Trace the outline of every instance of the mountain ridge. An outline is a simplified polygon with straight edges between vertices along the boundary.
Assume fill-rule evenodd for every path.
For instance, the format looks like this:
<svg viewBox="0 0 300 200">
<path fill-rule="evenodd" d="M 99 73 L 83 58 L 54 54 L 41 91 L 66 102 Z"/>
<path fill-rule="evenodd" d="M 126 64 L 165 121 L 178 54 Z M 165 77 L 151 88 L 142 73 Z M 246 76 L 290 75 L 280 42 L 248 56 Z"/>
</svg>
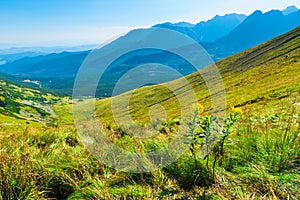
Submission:
<svg viewBox="0 0 300 200">
<path fill-rule="evenodd" d="M 247 16 L 242 14 L 230 13 L 232 14 L 228 14 L 221 16 L 217 15 L 211 19 L 210 19 L 206 21 L 202 21 L 196 24 L 191 24 L 186 22 L 172 23 L 168 22 L 160 24 L 154 25 L 153 27 L 161 28 L 165 28 L 177 31 L 187 35 L 194 39 L 198 42 L 212 42 L 219 38 L 223 37 L 224 36 L 241 23 L 246 17 Z"/>
<path fill-rule="evenodd" d="M 291 30 L 295 28 L 300 25 L 300 12 L 299 10 L 288 15 L 283 15 L 282 11 L 276 10 L 272 10 L 263 14 L 262 11 L 257 10 L 244 20 L 239 26 L 232 30 L 229 34 L 222 38 L 216 40 L 215 43 L 224 47 L 232 52 L 236 53 L 243 50 L 250 48 L 263 42 L 270 39 L 285 33 L 287 30 Z M 243 34 L 244 38 L 242 36 Z"/>
<path fill-rule="evenodd" d="M 288 15 L 283 15 L 282 11 L 274 10 L 264 13 L 258 10 L 244 20 L 226 36 L 213 42 L 201 42 L 200 45 L 209 53 L 212 58 L 216 61 L 256 45 L 290 30 L 300 23 L 299 10 Z M 36 79 L 41 82 L 43 88 L 47 88 L 50 91 L 65 95 L 71 95 L 74 81 L 77 72 L 81 64 L 88 55 L 90 51 L 85 52 L 63 53 L 61 55 L 50 54 L 40 57 L 25 58 L 9 63 L 4 63 L 1 59 L 0 72 L 15 76 L 21 83 L 25 79 Z M 123 62 L 115 66 L 115 71 L 119 69 L 124 72 L 128 71 L 134 66 L 145 63 L 145 61 L 155 63 L 160 60 L 164 60 L 162 64 L 169 65 L 168 59 L 174 63 L 170 66 L 176 70 L 180 69 L 182 74 L 186 75 L 195 71 L 190 71 L 187 63 L 168 55 L 164 52 L 157 52 L 149 51 L 136 54 L 129 54 Z M 154 31 L 153 27 L 149 29 L 136 29 L 131 31 L 127 34 L 118 38 L 99 50 L 105 55 L 109 55 L 119 48 L 145 41 L 150 37 Z M 116 78 L 113 73 L 106 79 L 110 81 L 103 86 L 109 90 L 102 93 L 96 95 L 104 97 L 111 95 L 111 87 L 112 89 Z M 205 22 L 206 24 L 217 19 L 225 19 L 219 16 Z M 187 28 L 185 22 L 180 22 L 179 26 L 183 26 L 185 31 Z M 201 22 L 193 26 L 195 27 L 201 25 Z M 232 14 L 236 18 L 238 14 Z M 67 58 L 64 54 L 70 54 Z M 138 58 L 139 62 L 132 58 Z M 228 13 L 227 17 L 232 16 Z M 278 20 L 274 20 L 273 16 Z M 170 26 L 175 26 L 171 24 Z"/>
<path fill-rule="evenodd" d="M 277 37 L 269 41 L 235 55 L 231 56 L 216 63 L 221 73 L 227 95 L 227 103 L 228 107 L 240 107 L 244 109 L 256 110 L 259 113 L 275 112 L 290 106 L 290 98 L 296 98 L 296 102 L 300 102 L 299 96 L 300 76 L 296 74 L 300 69 L 300 27 L 297 28 L 283 35 Z M 149 118 L 148 113 L 151 106 L 158 104 L 164 107 L 169 119 L 179 118 L 181 112 L 175 95 L 165 88 L 181 88 L 180 90 L 185 91 L 181 81 L 178 79 L 159 85 L 146 87 L 137 89 L 132 93 L 132 91 L 110 98 L 101 100 L 97 102 L 97 114 L 100 119 L 108 123 L 113 123 L 113 117 L 110 110 L 111 102 L 118 102 L 118 105 L 122 105 L 122 99 L 126 99 L 132 94 L 130 98 L 130 106 L 126 108 L 121 106 L 114 107 L 114 112 L 121 111 L 119 115 L 124 115 L 125 109 L 129 109 L 132 118 L 138 123 L 143 123 L 148 122 Z M 196 93 L 200 104 L 205 108 L 205 113 L 208 114 L 211 110 L 210 95 L 205 85 L 205 82 L 197 72 L 186 76 L 186 78 L 192 86 Z M 203 76 L 209 68 L 208 67 L 200 71 Z M 190 106 L 181 108 L 181 111 L 192 108 Z"/>
</svg>

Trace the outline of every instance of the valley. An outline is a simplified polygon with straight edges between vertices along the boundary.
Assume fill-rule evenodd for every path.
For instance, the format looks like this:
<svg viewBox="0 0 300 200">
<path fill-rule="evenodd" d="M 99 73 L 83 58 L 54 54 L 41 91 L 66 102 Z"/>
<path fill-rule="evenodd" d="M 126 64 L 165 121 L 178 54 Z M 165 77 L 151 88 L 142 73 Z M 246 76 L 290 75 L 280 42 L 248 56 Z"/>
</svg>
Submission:
<svg viewBox="0 0 300 200">
<path fill-rule="evenodd" d="M 157 21 L 146 28 L 132 28 L 131 21 L 140 20 L 147 25 L 146 10 L 141 14 L 143 4 L 150 10 L 152 1 L 121 4 L 113 1 L 102 1 L 68 2 L 61 0 L 55 1 L 17 2 L 23 6 L 16 14 L 16 20 L 11 24 L 3 22 L 4 27 L 20 26 L 19 32 L 10 30 L 9 37 L 3 28 L 3 37 L 11 39 L 25 37 L 26 29 L 33 29 L 34 45 L 43 38 L 67 37 L 76 39 L 76 43 L 83 43 L 74 36 L 81 33 L 88 38 L 99 32 L 106 36 L 117 30 L 127 30 L 130 24 L 130 31 L 102 46 L 92 45 L 55 46 L 44 47 L 34 46 L 2 48 L 7 43 L 2 41 L 0 52 L 0 200 L 19 200 L 39 199 L 43 200 L 108 199 L 160 199 L 237 200 L 300 199 L 300 10 L 295 6 L 267 11 L 253 10 L 246 15 L 234 13 L 221 15 L 211 12 L 214 4 L 210 1 L 207 9 L 203 3 L 195 9 L 199 15 L 200 10 L 216 17 L 192 23 L 186 22 L 160 22 L 154 15 L 161 15 L 160 3 L 164 12 L 171 14 L 171 6 L 162 1 L 155 6 L 150 18 Z M 5 13 L 0 5 L 0 16 L 8 22 L 15 16 Z M 31 28 L 17 22 L 31 16 L 27 23 Z M 177 18 L 169 18 L 173 21 L 181 16 L 179 8 L 175 13 Z M 54 27 L 62 27 L 70 32 L 61 32 Z M 189 42 L 181 41 L 182 37 L 189 37 Z M 119 22 L 113 24 L 109 16 Z M 176 34 L 162 34 L 167 30 Z M 55 13 L 50 13 L 52 2 Z M 94 88 L 90 88 L 95 80 L 97 84 Z M 190 15 L 184 11 L 185 18 Z M 139 13 L 138 18 L 131 15 Z M 84 69 L 85 64 L 91 68 Z"/>
<path fill-rule="evenodd" d="M 299 106 L 300 27 L 255 47 L 217 62 L 226 90 L 227 120 L 233 120 L 229 135 L 224 144 L 224 151 L 221 155 L 208 151 L 206 156 L 198 145 L 189 148 L 174 162 L 158 170 L 146 173 L 130 173 L 116 170 L 98 161 L 86 148 L 86 144 L 78 134 L 73 121 L 72 107 L 87 103 L 88 99 L 73 99 L 57 96 L 48 92 L 15 84 L 3 79 L 0 86 L 1 101 L 0 114 L 1 121 L 0 128 L 0 199 L 154 199 L 158 198 L 163 199 L 171 198 L 186 199 L 262 199 L 266 197 L 270 199 L 300 199 L 298 191 L 300 184 L 299 169 L 300 171 Z M 130 99 L 130 114 L 136 123 L 115 124 L 110 108 L 111 98 L 95 101 L 97 118 L 101 123 L 106 136 L 118 146 L 132 152 L 150 152 L 164 147 L 178 134 L 179 126 L 184 126 L 189 133 L 192 126 L 199 127 L 199 133 L 205 129 L 205 120 L 209 119 L 211 108 L 210 95 L 199 72 L 185 76 L 194 89 L 199 102 L 198 107 L 182 108 L 199 110 L 190 122 L 181 122 L 178 103 L 172 93 L 164 85 L 186 91 L 180 79 L 158 85 L 143 87 L 135 90 Z M 149 110 L 154 104 L 162 104 L 158 108 L 166 110 L 167 118 L 150 121 Z M 131 133 L 140 134 L 149 134 L 150 138 L 131 137 Z M 117 101 L 129 93 L 125 93 L 114 97 Z M 204 77 L 209 67 L 199 71 Z M 230 118 L 234 112 L 238 118 L 237 122 Z M 190 149 L 200 152 L 195 156 Z M 212 165 L 215 158 L 216 166 Z M 122 110 L 123 106 L 115 108 Z M 198 141 L 204 143 L 203 138 Z"/>
<path fill-rule="evenodd" d="M 72 95 L 72 89 L 77 72 L 90 53 L 94 51 L 100 51 L 103 57 L 113 55 L 116 48 L 121 49 L 138 43 L 142 43 L 151 40 L 156 30 L 165 29 L 171 30 L 187 36 L 191 38 L 205 49 L 213 61 L 217 61 L 260 44 L 275 37 L 285 33 L 300 25 L 299 19 L 300 11 L 296 8 L 291 13 L 278 10 L 272 10 L 265 13 L 258 10 L 248 16 L 236 14 L 235 13 L 222 16 L 216 16 L 210 20 L 188 25 L 184 23 L 173 24 L 169 23 L 157 24 L 152 27 L 144 29 L 136 29 L 129 32 L 125 35 L 116 39 L 104 46 L 96 47 L 90 50 L 71 52 L 68 48 L 63 52 L 55 51 L 49 54 L 45 53 L 50 50 L 41 48 L 36 52 L 37 56 L 34 56 L 34 52 L 25 52 L 23 56 L 22 53 L 2 55 L 0 50 L 0 58 L 3 57 L 5 62 L 0 65 L 0 72 L 10 80 L 20 83 L 27 79 L 39 81 L 43 89 L 62 95 Z M 142 51 L 133 51 L 112 63 L 106 72 L 102 82 L 100 82 L 96 96 L 101 98 L 112 96 L 112 92 L 115 85 L 119 78 L 135 66 L 147 63 L 159 63 L 170 67 L 178 71 L 184 76 L 196 71 L 190 64 L 183 59 L 175 56 L 168 51 L 148 50 L 143 49 Z M 193 50 L 187 45 L 177 47 L 179 51 L 189 51 L 192 56 Z M 204 65 L 197 68 L 203 68 L 207 65 Z M 80 47 L 74 48 L 74 51 Z M 162 83 L 166 81 L 161 80 Z M 80 48 L 84 49 L 84 46 Z"/>
</svg>

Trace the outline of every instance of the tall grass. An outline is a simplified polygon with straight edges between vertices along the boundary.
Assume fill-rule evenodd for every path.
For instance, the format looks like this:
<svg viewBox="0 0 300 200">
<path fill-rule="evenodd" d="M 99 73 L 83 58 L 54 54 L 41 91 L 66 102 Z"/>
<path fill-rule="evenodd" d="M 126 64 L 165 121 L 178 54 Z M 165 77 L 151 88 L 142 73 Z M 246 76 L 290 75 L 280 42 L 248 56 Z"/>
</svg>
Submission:
<svg viewBox="0 0 300 200">
<path fill-rule="evenodd" d="M 300 199 L 298 190 L 300 183 L 300 156 L 299 117 L 297 112 L 293 110 L 284 114 L 277 114 L 265 116 L 255 116 L 243 114 L 235 126 L 236 128 L 230 135 L 232 142 L 225 142 L 222 151 L 222 156 L 217 158 L 214 177 L 211 172 L 206 166 L 206 161 L 201 157 L 195 162 L 193 155 L 189 150 L 175 162 L 159 170 L 144 174 L 129 174 L 114 170 L 98 162 L 83 146 L 74 129 L 70 126 L 63 126 L 59 128 L 51 127 L 33 127 L 9 129 L 0 126 L 1 131 L 6 131 L 6 134 L 1 136 L 0 141 L 0 199 L 113 199 L 117 198 L 124 199 L 233 199 Z M 147 151 L 156 149 L 168 143 L 168 138 L 176 133 L 178 122 L 164 122 L 160 121 L 150 124 L 157 131 L 152 144 L 149 140 L 139 141 L 130 137 L 130 131 L 142 131 L 133 125 L 122 127 L 110 126 L 107 130 L 107 135 L 117 144 L 130 150 Z M 210 159 L 209 164 L 213 164 L 214 160 Z"/>
</svg>

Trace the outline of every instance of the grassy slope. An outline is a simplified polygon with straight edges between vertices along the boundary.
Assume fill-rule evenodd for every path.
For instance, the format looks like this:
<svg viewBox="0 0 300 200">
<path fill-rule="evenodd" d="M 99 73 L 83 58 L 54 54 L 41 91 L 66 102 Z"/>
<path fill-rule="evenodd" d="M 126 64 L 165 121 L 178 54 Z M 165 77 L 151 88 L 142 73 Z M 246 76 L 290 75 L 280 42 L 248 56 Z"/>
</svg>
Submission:
<svg viewBox="0 0 300 200">
<path fill-rule="evenodd" d="M 57 117 L 51 106 L 54 103 L 60 101 L 60 98 L 53 95 L 49 93 L 43 92 L 36 89 L 29 88 L 11 83 L 4 80 L 0 78 L 0 113 L 1 125 L 6 124 L 12 122 L 16 122 L 16 118 L 21 120 L 17 120 L 20 125 L 29 124 L 31 123 L 36 124 L 45 124 L 50 123 Z"/>
<path fill-rule="evenodd" d="M 248 109 L 255 110 L 256 113 L 275 112 L 285 107 L 291 99 L 299 94 L 300 74 L 299 75 L 300 65 L 300 29 L 299 27 L 290 32 L 258 46 L 238 54 L 222 60 L 216 63 L 223 79 L 226 92 L 227 106 L 241 107 L 243 109 Z M 183 94 L 189 88 L 182 83 L 182 78 L 174 81 L 157 86 L 153 86 L 136 89 L 130 99 L 129 111 L 134 120 L 145 122 L 149 120 L 148 112 L 150 107 L 158 103 L 164 107 L 167 113 L 169 118 L 175 118 L 180 116 L 179 109 L 179 105 L 175 95 L 165 87 L 171 87 Z M 209 113 L 211 107 L 210 102 L 210 97 L 204 81 L 197 72 L 186 77 L 194 89 L 199 101 L 204 107 L 206 113 Z M 102 99 L 97 104 L 97 112 L 102 121 L 107 122 L 113 122 L 113 118 L 111 112 L 111 103 L 112 99 Z M 129 92 L 113 98 L 116 102 L 122 102 L 124 97 L 130 95 Z M 120 113 L 124 113 L 125 108 L 123 103 L 118 103 L 116 110 Z M 209 70 L 209 67 L 199 72 L 202 74 Z M 188 107 L 182 109 L 189 109 Z"/>
<path fill-rule="evenodd" d="M 239 125 L 232 135 L 233 143 L 226 144 L 223 158 L 217 163 L 216 180 L 212 182 L 209 171 L 205 168 L 205 162 L 200 160 L 196 167 L 189 151 L 172 164 L 160 170 L 145 174 L 129 174 L 114 170 L 98 162 L 84 147 L 80 141 L 72 124 L 71 105 L 68 99 L 63 99 L 52 105 L 59 117 L 55 120 L 58 126 L 41 124 L 31 121 L 27 125 L 27 121 L 0 113 L 0 199 L 173 199 L 299 199 L 300 175 L 300 157 L 299 118 L 292 109 L 283 109 L 282 116 L 273 115 L 257 117 L 249 116 L 245 113 L 240 120 Z M 240 60 L 236 55 L 218 63 L 225 81 L 229 104 L 243 107 L 247 106 L 258 109 L 262 106 L 270 112 L 274 107 L 280 112 L 281 103 L 277 99 L 280 99 L 285 107 L 290 99 L 286 95 L 290 91 L 297 93 L 295 85 L 299 80 L 297 70 L 299 66 L 298 60 L 299 50 L 295 50 L 267 62 L 274 54 L 275 58 L 282 51 L 288 50 L 288 43 L 284 43 L 280 48 L 263 54 L 263 58 L 258 57 L 259 52 L 266 52 L 265 44 L 259 47 L 240 54 Z M 170 103 L 169 114 L 173 117 L 177 117 L 178 106 L 174 101 L 171 93 L 165 92 L 156 97 L 157 92 L 166 91 L 163 86 L 152 86 L 137 90 L 132 100 L 134 107 L 131 107 L 132 114 L 143 121 L 147 120 L 147 116 L 141 112 L 146 110 L 137 104 L 150 103 L 157 99 L 161 100 L 170 99 L 163 102 L 166 107 Z M 125 149 L 134 149 L 149 145 L 149 149 L 158 147 L 167 143 L 168 133 L 172 134 L 172 124 L 163 124 L 161 129 L 163 134 L 157 134 L 154 140 L 139 141 L 128 136 L 123 130 L 113 125 L 109 133 L 114 141 Z M 188 79 L 194 83 L 199 97 L 208 95 L 203 82 L 193 73 Z M 109 115 L 104 115 L 106 111 L 103 107 L 109 100 L 98 101 L 99 105 L 98 114 L 102 114 L 105 119 L 110 119 Z M 298 36 L 291 45 L 297 46 L 299 42 L 299 29 L 291 33 Z M 209 113 L 209 104 L 205 98 L 198 98 Z M 12 126 L 4 124 L 4 119 L 20 125 Z M 168 83 L 175 87 L 180 86 L 181 80 Z M 11 85 L 6 85 L 6 90 L 20 90 Z M 250 69 L 242 69 L 243 66 L 254 66 Z M 267 71 L 264 66 L 269 69 L 274 64 L 275 68 Z M 284 74 L 275 73 L 283 69 Z M 259 85 L 262 89 L 254 87 L 255 83 Z M 6 107 L 7 112 L 16 113 Z M 271 78 L 278 78 L 276 84 Z M 23 91 L 16 96 L 24 96 Z M 277 37 L 274 42 L 279 45 Z M 258 98 L 262 95 L 269 98 Z M 260 80 L 257 75 L 265 78 Z M 283 36 L 284 41 L 289 36 Z M 251 82 L 253 76 L 256 80 Z M 52 101 L 57 98 L 52 96 Z M 34 93 L 36 98 L 40 96 Z M 25 87 L 21 90 L 27 91 Z M 33 101 L 42 102 L 37 99 Z"/>
</svg>

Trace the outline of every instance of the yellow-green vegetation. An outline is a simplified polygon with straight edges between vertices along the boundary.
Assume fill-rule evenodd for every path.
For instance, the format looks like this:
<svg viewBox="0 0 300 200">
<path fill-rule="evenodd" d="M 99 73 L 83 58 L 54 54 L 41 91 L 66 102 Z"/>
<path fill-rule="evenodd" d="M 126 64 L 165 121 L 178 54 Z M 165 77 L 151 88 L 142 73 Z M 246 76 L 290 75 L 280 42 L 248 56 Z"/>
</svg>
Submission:
<svg viewBox="0 0 300 200">
<path fill-rule="evenodd" d="M 189 106 L 195 114 L 186 125 L 180 120 L 179 111 L 180 107 L 173 94 L 164 85 L 141 88 L 136 90 L 130 100 L 130 112 L 135 120 L 140 123 L 149 122 L 143 127 L 127 123 L 116 125 L 113 121 L 109 107 L 111 99 L 100 100 L 96 103 L 98 117 L 103 121 L 107 137 L 117 145 L 129 151 L 144 152 L 156 150 L 166 145 L 177 134 L 179 126 L 187 126 L 187 135 L 193 139 L 191 145 L 179 159 L 162 169 L 147 173 L 133 174 L 115 170 L 101 163 L 85 149 L 74 126 L 71 108 L 79 102 L 32 90 L 1 81 L 0 86 L 1 105 L 0 112 L 0 199 L 155 199 L 300 199 L 300 143 L 299 72 L 300 27 L 280 37 L 242 53 L 218 62 L 226 89 L 229 108 L 227 117 L 209 116 L 210 110 L 209 94 L 203 81 L 197 74 L 188 75 L 188 79 L 198 95 L 199 105 L 195 107 Z M 150 105 L 154 105 L 159 102 L 166 110 L 167 120 L 149 121 Z M 208 151 L 202 150 L 212 132 L 220 134 Z M 181 87 L 181 80 L 176 80 L 167 84 L 177 87 L 184 93 L 186 87 Z M 50 116 L 57 115 L 49 121 L 36 120 L 43 117 L 40 108 Z M 136 135 L 149 134 L 148 138 L 131 137 L 131 132 Z M 45 106 L 50 106 L 54 111 L 49 113 Z M 27 119 L 29 112 L 34 119 Z M 120 110 L 126 109 L 120 105 Z"/>
<path fill-rule="evenodd" d="M 290 102 L 294 97 L 299 96 L 300 90 L 300 27 L 290 32 L 258 46 L 220 61 L 216 63 L 222 76 L 226 93 L 227 105 L 229 109 L 232 106 L 244 109 L 249 109 L 258 114 L 274 113 L 290 106 Z M 190 85 L 186 85 L 182 78 L 174 81 L 156 86 L 152 86 L 136 89 L 130 98 L 130 104 L 129 111 L 134 120 L 141 122 L 145 122 L 149 121 L 148 112 L 152 105 L 159 104 L 164 107 L 169 119 L 175 118 L 180 116 L 180 111 L 178 101 L 175 94 L 166 88 L 175 88 L 178 94 L 184 94 L 188 89 L 188 87 L 192 86 L 198 98 L 200 104 L 204 105 L 205 113 L 209 115 L 211 107 L 210 96 L 204 80 L 197 72 L 186 77 Z M 125 102 L 121 99 L 127 98 L 132 92 L 128 92 L 119 96 L 108 99 L 100 100 L 97 104 L 97 113 L 101 120 L 106 123 L 114 123 L 113 117 L 111 111 L 111 102 Z M 115 107 L 114 109 L 125 114 L 125 109 L 123 104 L 114 103 Z M 201 76 L 206 76 L 206 72 L 210 70 L 210 66 L 200 71 Z M 181 109 L 191 109 L 189 106 Z M 296 103 L 300 102 L 298 98 Z"/>
<path fill-rule="evenodd" d="M 21 126 L 1 126 L 0 149 L 0 199 L 113 199 L 117 198 L 124 199 L 166 199 L 171 198 L 188 199 L 249 199 L 253 197 L 257 199 L 299 199 L 300 178 L 299 174 L 300 166 L 299 160 L 300 150 L 299 126 L 300 122 L 295 110 L 291 109 L 281 116 L 256 117 L 244 115 L 240 116 L 239 123 L 234 125 L 233 131 L 229 136 L 231 140 L 226 140 L 222 154 L 216 154 L 217 150 L 213 149 L 211 159 L 205 160 L 199 149 L 195 148 L 197 158 L 188 150 L 177 161 L 162 169 L 150 173 L 138 174 L 130 174 L 112 169 L 102 164 L 86 151 L 77 135 L 76 131 L 72 126 L 60 124 L 59 127 L 39 126 L 28 124 Z M 127 132 L 140 129 L 132 125 L 124 128 L 115 126 L 110 128 L 109 135 L 117 145 L 131 151 L 140 151 L 155 150 L 168 143 L 169 136 L 176 133 L 176 123 L 153 122 L 153 126 L 157 126 L 160 134 L 153 140 L 148 139 L 143 141 L 130 137 Z M 213 163 L 215 155 L 217 157 L 213 172 Z M 206 129 L 201 129 L 200 134 Z"/>
<path fill-rule="evenodd" d="M 45 124 L 50 123 L 57 117 L 52 108 L 51 105 L 59 100 L 59 98 L 55 97 L 50 94 L 43 94 L 38 90 L 15 85 L 15 84 L 1 80 L 0 89 L 0 118 L 2 124 L 7 122 L 10 118 L 10 117 L 22 119 L 27 120 L 27 124 L 29 121 L 36 122 L 40 122 Z"/>
</svg>

